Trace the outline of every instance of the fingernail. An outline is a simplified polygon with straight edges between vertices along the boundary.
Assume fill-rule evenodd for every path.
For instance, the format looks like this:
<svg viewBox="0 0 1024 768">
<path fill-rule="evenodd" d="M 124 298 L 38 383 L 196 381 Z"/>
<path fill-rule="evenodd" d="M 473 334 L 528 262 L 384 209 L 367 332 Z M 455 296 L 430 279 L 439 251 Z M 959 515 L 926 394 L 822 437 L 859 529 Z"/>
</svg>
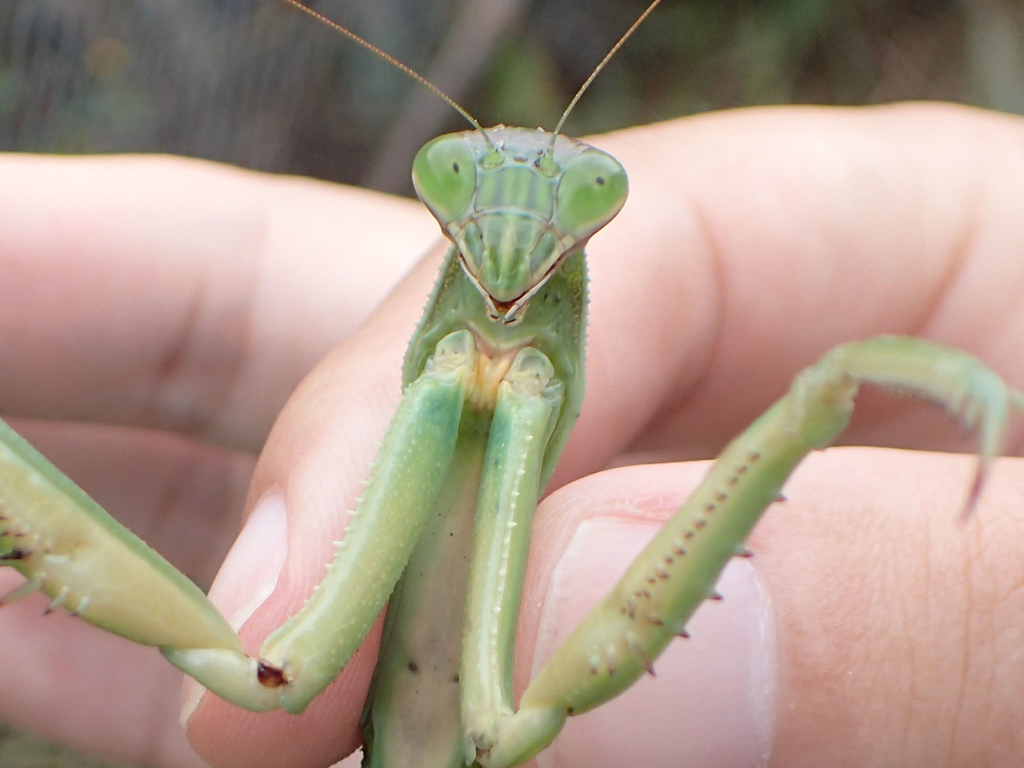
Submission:
<svg viewBox="0 0 1024 768">
<path fill-rule="evenodd" d="M 286 557 L 287 519 L 283 495 L 274 491 L 258 501 L 226 558 L 209 592 L 209 598 L 236 630 L 240 628 L 275 590 Z"/>
<path fill-rule="evenodd" d="M 209 598 L 236 631 L 244 624 L 275 590 L 287 553 L 282 543 L 287 541 L 287 517 L 283 495 L 277 491 L 264 496 L 255 506 L 225 560 L 209 592 Z M 185 678 L 184 699 L 180 720 L 183 726 L 198 705 L 206 689 L 190 678 Z"/>
<path fill-rule="evenodd" d="M 687 624 L 691 638 L 675 640 L 654 663 L 656 677 L 646 676 L 616 699 L 592 711 L 570 719 L 552 746 L 538 757 L 538 767 L 628 765 L 661 766 L 700 765 L 704 768 L 758 768 L 768 763 L 776 712 L 776 657 L 774 615 L 767 587 L 750 560 L 733 558 L 717 582 L 724 601 L 705 602 Z M 654 522 L 605 517 L 582 522 L 555 570 L 540 626 L 534 673 L 572 631 L 588 610 L 612 587 L 635 556 L 661 528 Z"/>
</svg>

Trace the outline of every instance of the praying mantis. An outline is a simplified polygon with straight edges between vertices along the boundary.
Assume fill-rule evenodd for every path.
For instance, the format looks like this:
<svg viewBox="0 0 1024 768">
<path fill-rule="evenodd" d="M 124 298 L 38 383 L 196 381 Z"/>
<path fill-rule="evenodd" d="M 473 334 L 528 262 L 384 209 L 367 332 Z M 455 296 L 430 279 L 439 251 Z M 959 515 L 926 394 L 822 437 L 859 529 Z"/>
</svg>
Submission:
<svg viewBox="0 0 1024 768">
<path fill-rule="evenodd" d="M 938 401 L 980 432 L 982 464 L 970 499 L 976 498 L 989 461 L 999 449 L 1008 409 L 1023 400 L 988 369 L 966 355 L 915 339 L 883 337 L 840 347 L 799 376 L 788 394 L 729 446 L 697 492 L 526 691 L 514 713 L 509 669 L 530 516 L 582 402 L 583 331 L 587 301 L 583 244 L 618 211 L 625 198 L 625 173 L 614 159 L 582 144 L 525 129 L 494 129 L 438 138 L 419 154 L 413 169 L 421 196 L 459 247 L 452 249 L 404 364 L 405 395 L 379 454 L 357 513 L 323 584 L 300 613 L 267 641 L 257 660 L 243 656 L 232 631 L 187 581 L 118 527 L 16 435 L 5 431 L 0 457 L 4 559 L 27 578 L 12 598 L 36 589 L 88 621 L 152 646 L 217 694 L 247 708 L 299 711 L 335 676 L 390 596 L 387 638 L 366 716 L 370 765 L 517 765 L 548 744 L 567 715 L 595 707 L 642 675 L 712 590 L 720 569 L 736 554 L 760 513 L 778 496 L 784 479 L 807 452 L 826 445 L 845 427 L 859 383 L 882 384 Z M 441 648 L 421 641 L 422 630 L 445 613 L 460 618 L 465 604 L 466 627 L 445 632 Z M 425 703 L 417 693 L 429 670 L 440 670 Z M 474 551 L 467 571 L 447 571 L 466 549 Z M 436 579 L 466 587 L 431 595 Z M 556 223 L 523 209 L 538 200 Z M 538 244 L 525 261 L 519 242 Z"/>
</svg>

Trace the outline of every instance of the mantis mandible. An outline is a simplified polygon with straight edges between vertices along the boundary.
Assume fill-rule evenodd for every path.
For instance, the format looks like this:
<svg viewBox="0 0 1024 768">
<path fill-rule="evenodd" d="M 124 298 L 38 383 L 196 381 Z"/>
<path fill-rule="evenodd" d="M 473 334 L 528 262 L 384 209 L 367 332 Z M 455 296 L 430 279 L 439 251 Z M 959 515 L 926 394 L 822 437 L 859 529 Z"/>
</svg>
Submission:
<svg viewBox="0 0 1024 768">
<path fill-rule="evenodd" d="M 581 143 L 532 130 L 499 128 L 438 138 L 423 148 L 413 167 L 418 190 L 454 243 L 404 363 L 404 395 L 351 525 L 321 587 L 295 617 L 268 639 L 256 660 L 244 656 L 233 632 L 190 583 L 112 521 L 33 449 L 5 428 L 0 446 L 1 556 L 28 579 L 8 600 L 36 589 L 96 625 L 161 649 L 165 656 L 219 695 L 247 708 L 299 711 L 338 673 L 390 596 L 385 642 L 366 716 L 368 760 L 372 765 L 517 765 L 545 747 L 568 716 L 599 705 L 641 676 L 712 590 L 719 573 L 805 453 L 828 444 L 844 428 L 860 383 L 880 384 L 938 401 L 980 431 L 982 463 L 968 505 L 977 497 L 989 459 L 999 450 L 1008 408 L 1023 398 L 971 357 L 915 339 L 882 337 L 840 347 L 798 376 L 790 392 L 727 448 L 702 485 L 528 688 L 515 710 L 510 685 L 510 666 L 530 517 L 582 401 L 583 332 L 587 302 L 583 245 L 618 212 L 626 196 L 625 172 L 614 159 Z M 438 645 L 423 642 L 423 630 L 448 614 L 460 623 Z M 457 568 L 467 550 L 473 553 L 466 570 Z M 455 589 L 431 589 L 440 580 Z"/>
</svg>

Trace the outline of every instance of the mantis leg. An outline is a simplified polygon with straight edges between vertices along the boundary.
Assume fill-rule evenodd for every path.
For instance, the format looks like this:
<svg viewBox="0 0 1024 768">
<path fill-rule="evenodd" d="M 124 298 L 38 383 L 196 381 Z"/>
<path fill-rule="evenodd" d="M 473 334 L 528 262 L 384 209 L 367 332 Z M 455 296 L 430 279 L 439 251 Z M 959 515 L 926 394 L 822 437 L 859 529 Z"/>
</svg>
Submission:
<svg viewBox="0 0 1024 768">
<path fill-rule="evenodd" d="M 536 501 L 539 495 L 545 449 L 563 399 L 563 384 L 554 377 L 554 369 L 547 357 L 532 348 L 522 350 L 502 384 L 492 424 L 476 517 L 462 649 L 462 721 L 466 736 L 466 764 L 470 764 L 478 751 L 488 751 L 498 739 L 501 720 L 513 713 L 512 685 L 515 635 Z"/>
<path fill-rule="evenodd" d="M 61 607 L 104 629 L 143 644 L 163 648 L 203 648 L 223 658 L 235 670 L 255 681 L 255 662 L 247 658 L 234 631 L 207 600 L 199 588 L 115 520 L 7 425 L 0 421 L 0 564 L 12 566 L 27 578 L 25 583 L 0 599 L 0 604 L 11 602 L 38 589 L 51 599 L 49 610 Z M 237 690 L 233 694 L 244 697 L 255 710 L 273 708 L 276 697 L 253 682 L 244 692 Z"/>
<path fill-rule="evenodd" d="M 363 497 L 326 577 L 301 611 L 265 641 L 259 661 L 246 657 L 233 630 L 192 583 L 107 514 L 6 425 L 0 431 L 0 557 L 29 580 L 6 600 L 37 588 L 84 619 L 137 642 L 158 647 L 169 660 L 219 696 L 250 710 L 280 708 L 299 713 L 337 674 L 365 636 L 396 583 L 425 522 L 455 448 L 466 388 L 476 352 L 471 333 L 462 330 L 440 340 L 423 374 L 408 387 L 383 442 Z"/>
<path fill-rule="evenodd" d="M 469 566 L 467 557 L 473 534 L 473 520 L 489 424 L 483 413 L 464 413 L 459 440 L 444 485 L 404 573 L 388 603 L 381 648 L 363 717 L 364 763 L 365 768 L 391 768 L 422 765 L 434 768 L 462 768 L 462 731 L 459 707 L 459 662 Z"/>
<path fill-rule="evenodd" d="M 408 386 L 379 451 L 363 494 L 328 574 L 301 610 L 265 641 L 260 652 L 261 660 L 281 673 L 283 680 L 281 703 L 286 712 L 300 713 L 338 674 L 361 643 L 394 588 L 409 559 L 442 485 L 456 445 L 468 382 L 478 353 L 470 331 L 457 331 L 440 340 L 423 374 Z"/>
<path fill-rule="evenodd" d="M 458 768 L 472 763 L 477 743 L 496 738 L 500 717 L 512 714 L 512 652 L 532 517 L 538 495 L 545 448 L 563 400 L 563 390 L 547 357 L 532 348 L 521 349 L 499 385 L 493 414 L 476 410 L 464 416 L 457 454 L 464 462 L 455 463 L 427 528 L 389 605 L 382 647 L 364 721 L 366 766 L 444 766 Z"/>
<path fill-rule="evenodd" d="M 589 613 L 524 692 L 518 713 L 501 719 L 498 742 L 479 762 L 492 768 L 504 768 L 525 762 L 553 741 L 567 716 L 587 711 L 612 698 L 637 680 L 675 636 L 685 635 L 685 623 L 704 600 L 714 595 L 714 585 L 729 559 L 743 552 L 741 545 L 764 510 L 778 497 L 783 483 L 807 453 L 829 445 L 847 425 L 853 409 L 853 398 L 862 383 L 871 383 L 936 402 L 980 434 L 979 467 L 965 506 L 965 514 L 974 505 L 992 459 L 1001 446 L 1009 407 L 1024 407 L 1024 394 L 1007 388 L 997 375 L 971 356 L 917 339 L 885 336 L 837 347 L 796 377 L 789 391 L 725 449 L 701 485 L 634 562 L 613 590 Z"/>
</svg>

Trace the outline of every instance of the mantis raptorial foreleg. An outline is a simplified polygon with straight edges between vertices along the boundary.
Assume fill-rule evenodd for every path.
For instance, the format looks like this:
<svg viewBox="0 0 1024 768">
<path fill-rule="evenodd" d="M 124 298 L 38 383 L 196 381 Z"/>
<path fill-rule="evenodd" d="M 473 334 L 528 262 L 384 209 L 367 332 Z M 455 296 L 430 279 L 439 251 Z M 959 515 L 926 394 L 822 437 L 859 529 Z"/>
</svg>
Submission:
<svg viewBox="0 0 1024 768">
<path fill-rule="evenodd" d="M 339 548 L 338 571 L 321 585 L 298 616 L 267 639 L 258 662 L 245 656 L 234 632 L 194 585 L 116 522 L 3 423 L 0 445 L 0 507 L 3 511 L 0 557 L 27 576 L 27 583 L 2 599 L 4 603 L 36 588 L 87 621 L 145 645 L 156 646 L 174 664 L 228 701 L 256 711 L 278 708 L 299 712 L 331 681 L 358 646 L 396 582 L 426 520 L 426 510 L 437 495 L 454 448 L 474 350 L 469 334 L 463 330 L 441 340 L 419 379 L 407 391 L 384 442 L 361 503 L 362 519 L 355 520 Z M 382 528 L 396 534 L 384 539 L 373 534 Z M 398 562 L 389 572 L 386 562 Z"/>
<path fill-rule="evenodd" d="M 714 585 L 729 559 L 745 553 L 742 544 L 765 509 L 780 496 L 783 482 L 810 451 L 826 447 L 844 430 L 853 411 L 853 399 L 861 384 L 874 384 L 934 401 L 979 433 L 979 467 L 965 504 L 965 514 L 973 507 L 991 461 L 1002 445 L 1009 407 L 1024 409 L 1024 396 L 971 356 L 918 339 L 886 336 L 839 346 L 796 377 L 789 391 L 726 448 L 695 492 L 632 564 L 615 587 L 585 618 L 534 679 L 521 698 L 519 712 L 500 718 L 499 738 L 480 762 L 493 768 L 519 765 L 547 746 L 558 733 L 566 716 L 586 712 L 619 694 L 645 673 L 673 638 L 686 635 L 685 624 L 704 600 L 714 596 Z"/>
<path fill-rule="evenodd" d="M 364 729 L 370 766 L 427 764 L 455 768 L 467 764 L 464 744 L 467 733 L 473 733 L 492 711 L 510 711 L 513 705 L 511 685 L 514 641 L 533 512 L 538 494 L 545 446 L 562 402 L 563 386 L 553 375 L 553 366 L 543 354 L 527 347 L 518 354 L 497 388 L 493 414 L 469 414 L 465 421 L 462 462 L 452 470 L 449 493 L 436 504 L 436 516 L 413 556 L 390 605 L 385 627 L 384 654 L 377 666 Z M 438 627 L 462 623 L 465 615 L 465 628 L 462 638 L 438 631 Z M 385 723 L 391 739 L 379 742 L 375 732 Z"/>
</svg>

